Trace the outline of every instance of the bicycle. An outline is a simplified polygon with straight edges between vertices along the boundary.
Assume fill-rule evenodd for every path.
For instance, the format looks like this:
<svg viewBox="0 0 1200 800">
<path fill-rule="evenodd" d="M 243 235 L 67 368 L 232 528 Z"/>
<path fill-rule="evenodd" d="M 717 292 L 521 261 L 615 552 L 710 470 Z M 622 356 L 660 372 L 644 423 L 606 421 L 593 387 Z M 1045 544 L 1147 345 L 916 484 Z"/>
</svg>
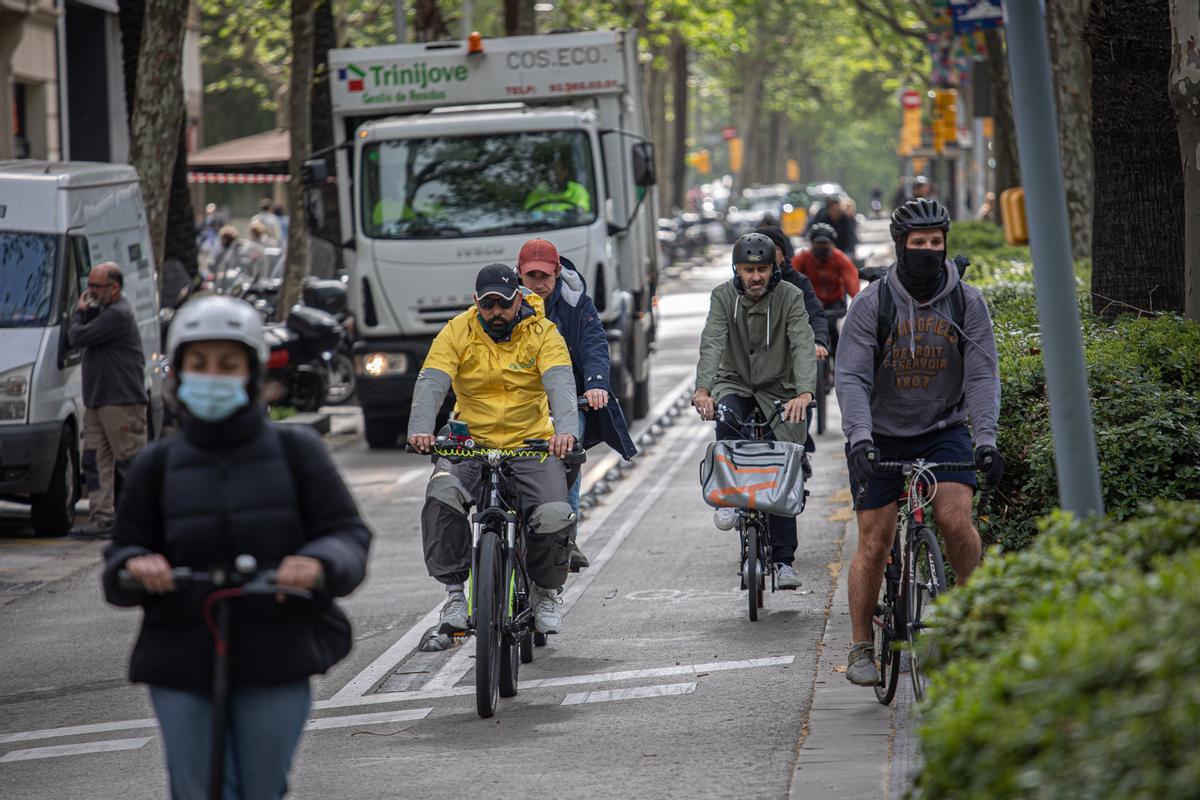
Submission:
<svg viewBox="0 0 1200 800">
<path fill-rule="evenodd" d="M 830 334 L 830 344 L 829 353 L 826 358 L 817 360 L 817 386 L 814 398 L 817 435 L 824 435 L 827 425 L 827 414 L 826 405 L 828 396 L 835 386 L 835 353 L 838 339 L 837 322 L 846 314 L 846 306 L 826 308 L 825 313 Z"/>
<path fill-rule="evenodd" d="M 757 621 L 759 608 L 764 607 L 766 578 L 769 574 L 771 593 L 777 592 L 777 570 L 772 557 L 772 546 L 767 513 L 759 509 L 738 507 L 718 510 L 734 512 L 733 525 L 723 526 L 718 515 L 718 527 L 727 530 L 735 526 L 739 532 L 741 589 L 747 592 L 748 614 L 750 621 Z M 785 405 L 782 401 L 776 401 L 771 417 L 764 420 L 761 410 L 756 407 L 747 420 L 743 420 L 727 406 L 719 404 L 716 409 L 717 422 L 727 423 L 731 420 L 742 432 L 746 439 L 754 441 L 767 440 L 767 435 L 781 418 Z"/>
<path fill-rule="evenodd" d="M 901 666 L 901 652 L 897 646 L 906 642 L 910 660 L 909 671 L 915 699 L 919 702 L 925 698 L 925 679 L 921 671 L 921 657 L 916 645 L 920 631 L 925 628 L 924 615 L 930 604 L 946 590 L 945 563 L 937 536 L 927 520 L 926 511 L 936 494 L 937 480 L 934 471 L 977 471 L 974 462 L 939 463 L 918 459 L 914 461 L 893 461 L 876 463 L 876 472 L 901 472 L 907 479 L 905 501 L 899 510 L 895 534 L 885 568 L 880 600 L 873 615 L 874 643 L 880 681 L 874 688 L 879 703 L 887 705 L 894 699 Z M 984 487 L 979 508 L 985 507 L 989 489 Z M 860 501 L 865 491 L 864 487 L 859 490 Z"/>
<path fill-rule="evenodd" d="M 211 727 L 208 797 L 212 800 L 221 800 L 224 796 L 224 758 L 231 690 L 229 642 L 232 614 L 232 609 L 227 600 L 253 595 L 284 596 L 305 600 L 313 600 L 313 591 L 278 585 L 275 581 L 277 573 L 274 569 L 259 571 L 256 559 L 247 553 L 235 558 L 233 570 L 216 567 L 207 572 L 178 567 L 172 570 L 176 592 L 196 586 L 209 586 L 214 590 L 204 601 L 203 614 L 214 643 Z M 144 588 L 139 580 L 126 569 L 118 571 L 118 584 L 123 591 L 138 591 Z M 324 583 L 320 580 L 313 590 L 320 591 Z"/>
<path fill-rule="evenodd" d="M 477 713 L 484 719 L 494 716 L 500 698 L 517 696 L 520 664 L 533 662 L 534 647 L 546 645 L 546 636 L 536 631 L 530 595 L 533 584 L 525 566 L 524 521 L 513 493 L 507 483 L 507 463 L 518 458 L 548 458 L 550 444 L 544 439 L 525 439 L 525 447 L 518 449 L 500 449 L 480 447 L 463 432 L 456 435 L 436 437 L 432 450 L 433 459 L 443 458 L 453 463 L 472 461 L 483 465 L 475 511 L 471 518 L 472 560 L 467 589 L 469 614 L 466 635 L 474 635 L 476 644 L 475 679 Z M 569 465 L 584 463 L 587 454 L 576 443 L 576 449 L 563 460 Z"/>
</svg>

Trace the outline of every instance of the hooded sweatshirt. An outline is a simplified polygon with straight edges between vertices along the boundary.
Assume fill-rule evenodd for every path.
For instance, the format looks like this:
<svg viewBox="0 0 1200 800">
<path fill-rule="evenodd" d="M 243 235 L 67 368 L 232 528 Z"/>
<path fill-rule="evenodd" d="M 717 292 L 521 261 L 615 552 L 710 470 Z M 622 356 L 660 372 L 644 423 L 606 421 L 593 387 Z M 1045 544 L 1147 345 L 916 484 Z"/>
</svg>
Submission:
<svg viewBox="0 0 1200 800">
<path fill-rule="evenodd" d="M 927 304 L 915 301 L 899 280 L 895 263 L 890 267 L 884 280 L 877 281 L 862 291 L 848 309 L 837 353 L 836 387 L 843 420 L 843 430 L 851 445 L 878 436 L 913 437 L 971 422 L 976 446 L 995 445 L 1000 403 L 1000 389 L 994 333 L 987 303 L 978 288 L 962 282 L 964 305 L 963 329 L 959 330 L 954 321 L 950 296 L 961 283 L 957 268 L 947 260 L 944 285 Z M 878 348 L 877 323 L 880 291 L 891 291 L 896 311 L 896 323 L 887 340 L 885 357 L 875 367 Z M 966 340 L 960 350 L 960 336 Z"/>
</svg>

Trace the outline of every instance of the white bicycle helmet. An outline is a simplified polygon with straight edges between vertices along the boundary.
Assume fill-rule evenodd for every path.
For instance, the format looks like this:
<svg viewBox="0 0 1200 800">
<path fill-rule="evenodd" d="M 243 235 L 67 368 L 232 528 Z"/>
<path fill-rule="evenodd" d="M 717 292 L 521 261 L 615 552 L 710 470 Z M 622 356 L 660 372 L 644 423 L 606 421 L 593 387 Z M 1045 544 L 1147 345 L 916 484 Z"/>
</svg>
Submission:
<svg viewBox="0 0 1200 800">
<path fill-rule="evenodd" d="M 185 304 L 174 316 L 168 334 L 167 349 L 172 361 L 176 359 L 182 346 L 193 342 L 219 340 L 237 342 L 247 347 L 255 354 L 259 366 L 265 365 L 269 358 L 270 350 L 265 338 L 262 321 L 258 311 L 245 301 L 225 296 L 214 295 L 197 298 Z"/>
</svg>

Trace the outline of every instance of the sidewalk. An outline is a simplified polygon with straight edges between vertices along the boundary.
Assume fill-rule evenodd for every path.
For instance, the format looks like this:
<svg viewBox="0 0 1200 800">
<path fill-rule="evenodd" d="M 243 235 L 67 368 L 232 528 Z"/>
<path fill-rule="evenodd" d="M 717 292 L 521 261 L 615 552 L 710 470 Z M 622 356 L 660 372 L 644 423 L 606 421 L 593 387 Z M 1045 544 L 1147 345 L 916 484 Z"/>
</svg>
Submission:
<svg viewBox="0 0 1200 800">
<path fill-rule="evenodd" d="M 915 727 L 910 721 L 911 689 L 907 674 L 902 674 L 896 698 L 891 708 L 880 705 L 871 689 L 850 684 L 843 675 L 851 638 L 851 629 L 848 611 L 847 582 L 850 562 L 857 547 L 857 526 L 853 517 L 845 525 L 840 562 L 829 565 L 836 575 L 816 677 L 808 724 L 797 745 L 797 760 L 788 796 L 797 800 L 813 798 L 853 797 L 890 799 L 903 797 L 919 751 Z"/>
</svg>

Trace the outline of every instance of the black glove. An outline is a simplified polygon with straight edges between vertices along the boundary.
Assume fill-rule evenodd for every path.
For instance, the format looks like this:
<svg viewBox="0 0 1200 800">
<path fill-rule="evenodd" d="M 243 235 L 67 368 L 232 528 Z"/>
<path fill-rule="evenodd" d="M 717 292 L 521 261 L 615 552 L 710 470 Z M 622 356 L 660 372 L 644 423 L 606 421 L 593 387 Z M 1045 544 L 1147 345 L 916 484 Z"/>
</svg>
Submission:
<svg viewBox="0 0 1200 800">
<path fill-rule="evenodd" d="M 856 486 L 864 487 L 874 473 L 878 452 L 870 439 L 859 442 L 852 446 L 847 456 L 848 468 L 851 480 Z"/>
<path fill-rule="evenodd" d="M 996 487 L 1004 475 L 1005 467 L 1005 459 L 996 447 L 987 445 L 976 447 L 974 457 L 977 468 L 984 473 L 986 485 Z"/>
</svg>

